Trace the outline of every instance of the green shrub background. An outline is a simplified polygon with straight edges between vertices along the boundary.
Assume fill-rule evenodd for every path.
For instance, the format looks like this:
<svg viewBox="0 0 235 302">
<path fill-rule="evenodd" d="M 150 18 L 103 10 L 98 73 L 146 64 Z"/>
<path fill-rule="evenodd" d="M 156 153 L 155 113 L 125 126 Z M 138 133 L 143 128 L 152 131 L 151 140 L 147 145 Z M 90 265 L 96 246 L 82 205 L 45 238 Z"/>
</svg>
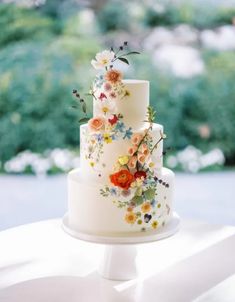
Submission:
<svg viewBox="0 0 235 302">
<path fill-rule="evenodd" d="M 74 87 L 86 91 L 91 83 L 94 72 L 90 66 L 90 60 L 94 57 L 95 53 L 104 47 L 102 33 L 127 30 L 131 27 L 132 17 L 124 18 L 124 7 L 118 7 L 118 2 L 110 1 L 97 15 L 96 25 L 91 28 L 84 28 L 80 23 L 79 17 L 69 12 L 63 19 L 57 10 L 54 14 L 56 5 L 37 10 L 21 8 L 15 5 L 0 4 L 0 160 L 4 162 L 23 150 L 29 149 L 35 152 L 39 152 L 58 147 L 77 148 L 79 144 L 79 127 L 78 120 L 83 114 L 70 108 L 73 100 L 71 92 Z M 157 111 L 157 122 L 164 124 L 167 135 L 166 145 L 178 150 L 190 144 L 207 151 L 215 147 L 221 148 L 226 156 L 227 164 L 235 164 L 235 52 L 218 52 L 204 51 L 203 56 L 206 67 L 206 73 L 188 80 L 176 78 L 153 67 L 148 54 L 140 56 L 132 61 L 135 70 L 129 70 L 129 76 L 151 80 L 151 102 Z M 168 7 L 164 15 L 151 11 L 146 7 L 139 21 L 145 26 L 170 25 L 186 22 L 199 28 L 212 27 L 228 22 L 234 14 L 230 11 L 220 10 L 213 14 L 208 10 L 208 18 L 198 18 L 195 9 L 186 5 L 180 13 L 173 7 Z M 198 130 L 200 126 L 206 124 L 210 130 L 210 136 L 207 140 L 202 138 Z"/>
</svg>

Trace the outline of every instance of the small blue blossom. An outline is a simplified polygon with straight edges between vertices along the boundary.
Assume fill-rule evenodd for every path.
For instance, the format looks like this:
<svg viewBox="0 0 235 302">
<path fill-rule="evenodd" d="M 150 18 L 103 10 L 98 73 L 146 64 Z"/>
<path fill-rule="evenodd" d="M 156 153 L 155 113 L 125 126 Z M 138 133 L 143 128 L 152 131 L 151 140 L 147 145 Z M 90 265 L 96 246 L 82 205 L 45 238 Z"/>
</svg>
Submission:
<svg viewBox="0 0 235 302">
<path fill-rule="evenodd" d="M 97 140 L 100 144 L 102 142 L 103 138 L 104 137 L 100 134 L 99 133 L 96 137 Z"/>
<path fill-rule="evenodd" d="M 115 129 L 118 131 L 123 133 L 125 130 L 125 126 L 123 122 L 117 122 L 116 125 Z"/>
<path fill-rule="evenodd" d="M 116 140 L 117 138 L 118 137 L 114 134 L 111 135 L 112 140 Z"/>
<path fill-rule="evenodd" d="M 126 139 L 130 139 L 133 133 L 132 130 L 131 126 L 130 128 L 126 130 L 124 135 L 123 138 L 123 139 L 128 138 Z"/>
<path fill-rule="evenodd" d="M 117 195 L 117 191 L 116 188 L 112 187 L 110 190 L 111 195 Z"/>
<path fill-rule="evenodd" d="M 152 207 L 156 207 L 155 206 L 157 202 L 154 198 L 151 202 Z"/>
</svg>

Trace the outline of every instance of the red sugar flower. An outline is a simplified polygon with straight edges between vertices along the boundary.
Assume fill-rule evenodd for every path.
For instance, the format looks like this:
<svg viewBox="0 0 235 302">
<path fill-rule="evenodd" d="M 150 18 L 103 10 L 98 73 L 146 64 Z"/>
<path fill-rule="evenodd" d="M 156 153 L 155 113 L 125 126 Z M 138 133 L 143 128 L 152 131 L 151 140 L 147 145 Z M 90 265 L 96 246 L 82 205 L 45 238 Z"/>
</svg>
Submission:
<svg viewBox="0 0 235 302">
<path fill-rule="evenodd" d="M 147 176 L 145 171 L 138 171 L 134 173 L 134 175 L 135 179 L 143 177 L 146 178 L 146 176 Z"/>
<path fill-rule="evenodd" d="M 118 119 L 117 115 L 113 115 L 112 118 L 108 119 L 109 123 L 112 125 L 116 124 L 118 120 Z"/>
</svg>

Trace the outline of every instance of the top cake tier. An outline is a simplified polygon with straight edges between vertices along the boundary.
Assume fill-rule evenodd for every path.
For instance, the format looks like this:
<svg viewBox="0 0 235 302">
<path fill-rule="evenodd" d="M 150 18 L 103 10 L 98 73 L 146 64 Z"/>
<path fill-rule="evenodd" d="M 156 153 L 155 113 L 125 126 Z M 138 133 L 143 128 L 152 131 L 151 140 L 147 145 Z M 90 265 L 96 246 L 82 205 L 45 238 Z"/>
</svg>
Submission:
<svg viewBox="0 0 235 302">
<path fill-rule="evenodd" d="M 107 114 L 116 114 L 123 116 L 123 121 L 126 126 L 130 127 L 135 130 L 140 129 L 144 127 L 144 120 L 146 120 L 146 111 L 149 104 L 149 82 L 144 80 L 122 80 L 120 85 L 114 87 L 106 82 L 100 87 L 95 87 L 94 90 L 93 113 L 93 117 L 103 115 L 103 113 L 107 112 Z"/>
</svg>

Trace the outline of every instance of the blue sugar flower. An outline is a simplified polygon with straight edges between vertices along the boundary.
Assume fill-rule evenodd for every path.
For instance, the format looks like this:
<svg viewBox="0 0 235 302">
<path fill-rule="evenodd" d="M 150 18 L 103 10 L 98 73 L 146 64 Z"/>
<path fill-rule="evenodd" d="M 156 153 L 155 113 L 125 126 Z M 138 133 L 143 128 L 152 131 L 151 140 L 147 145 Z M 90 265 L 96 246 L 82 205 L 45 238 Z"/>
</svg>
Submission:
<svg viewBox="0 0 235 302">
<path fill-rule="evenodd" d="M 157 201 L 153 199 L 151 202 L 152 207 L 156 207 L 155 206 L 157 202 Z"/>
<path fill-rule="evenodd" d="M 117 138 L 118 137 L 114 134 L 111 135 L 112 140 L 116 140 Z"/>
<path fill-rule="evenodd" d="M 127 139 L 125 138 L 130 139 L 133 134 L 131 126 L 130 128 L 126 130 L 124 135 L 123 138 L 123 139 Z"/>
<path fill-rule="evenodd" d="M 110 190 L 111 195 L 116 195 L 117 193 L 117 192 L 116 188 L 112 187 Z"/>
<path fill-rule="evenodd" d="M 125 130 L 125 126 L 123 122 L 118 122 L 116 125 L 115 129 L 118 131 L 123 133 Z"/>
<path fill-rule="evenodd" d="M 98 134 L 96 137 L 97 140 L 100 144 L 102 142 L 103 138 L 102 134 Z"/>
</svg>

